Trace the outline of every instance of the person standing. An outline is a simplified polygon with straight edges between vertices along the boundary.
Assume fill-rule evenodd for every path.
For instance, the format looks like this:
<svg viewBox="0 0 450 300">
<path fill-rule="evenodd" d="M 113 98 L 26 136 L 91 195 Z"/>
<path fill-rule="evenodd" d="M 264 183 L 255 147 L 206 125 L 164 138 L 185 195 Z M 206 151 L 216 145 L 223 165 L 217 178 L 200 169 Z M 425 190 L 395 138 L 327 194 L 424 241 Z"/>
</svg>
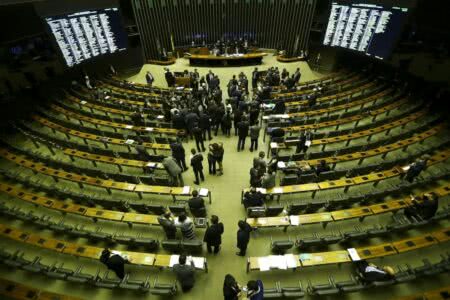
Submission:
<svg viewBox="0 0 450 300">
<path fill-rule="evenodd" d="M 223 288 L 224 300 L 238 300 L 241 293 L 241 289 L 240 289 L 239 285 L 235 279 L 231 274 L 226 274 L 224 281 Z"/>
<path fill-rule="evenodd" d="M 195 124 L 193 129 L 192 132 L 193 133 L 196 144 L 196 145 L 198 152 L 203 152 L 206 150 L 204 144 L 202 128 L 201 130 L 198 126 L 198 124 Z"/>
<path fill-rule="evenodd" d="M 148 71 L 146 73 L 146 81 L 149 86 L 152 86 L 152 84 L 154 80 L 154 78 L 152 74 Z"/>
<path fill-rule="evenodd" d="M 256 121 L 254 125 L 250 127 L 250 137 L 251 141 L 250 152 L 254 152 L 253 151 L 254 148 L 256 152 L 258 149 L 258 141 L 259 135 L 261 128 L 258 121 Z"/>
<path fill-rule="evenodd" d="M 247 248 L 250 238 L 250 233 L 252 230 L 251 226 L 249 224 L 242 220 L 241 219 L 238 223 L 238 227 L 239 227 L 237 234 L 237 247 L 238 247 L 240 251 L 235 253 L 237 254 L 235 255 L 241 256 L 245 256 Z"/>
<path fill-rule="evenodd" d="M 226 113 L 222 119 L 222 126 L 224 133 L 227 137 L 230 137 L 232 124 L 232 120 L 231 109 L 229 110 L 227 109 Z"/>
<path fill-rule="evenodd" d="M 243 116 L 242 121 L 241 121 L 237 124 L 238 128 L 238 140 L 237 151 L 244 150 L 246 136 L 247 138 L 249 131 L 249 124 L 245 116 L 244 118 Z"/>
<path fill-rule="evenodd" d="M 223 144 L 221 143 L 213 143 L 212 146 L 212 153 L 215 161 L 216 163 L 217 161 L 218 167 L 217 171 L 219 176 L 222 175 L 223 175 L 223 161 L 224 151 Z"/>
<path fill-rule="evenodd" d="M 173 220 L 170 212 L 166 212 L 161 216 L 158 217 L 158 222 L 162 227 L 166 235 L 166 237 L 168 240 L 177 238 L 176 237 L 176 234 L 177 230 Z"/>
<path fill-rule="evenodd" d="M 176 275 L 177 279 L 181 286 L 183 292 L 187 292 L 192 289 L 195 283 L 195 267 L 193 261 L 188 265 L 186 263 L 187 258 L 186 255 L 182 254 L 179 257 L 179 263 L 174 265 L 173 267 L 173 271 Z"/>
<path fill-rule="evenodd" d="M 208 166 L 209 174 L 211 174 L 215 175 L 216 173 L 216 162 L 215 158 L 213 154 L 213 150 L 212 145 L 211 143 L 208 148 L 209 150 L 207 156 L 208 162 Z"/>
<path fill-rule="evenodd" d="M 219 220 L 218 216 L 212 214 L 211 219 L 211 226 L 209 226 L 205 232 L 204 238 L 204 242 L 208 245 L 207 246 L 208 253 L 212 253 L 214 248 L 214 254 L 216 254 L 220 251 L 220 247 L 221 243 L 222 242 L 221 237 L 224 231 L 224 228 L 223 223 L 219 222 Z"/>
<path fill-rule="evenodd" d="M 178 165 L 182 168 L 182 171 L 185 171 L 189 168 L 186 166 L 185 155 L 185 150 L 182 144 L 178 141 L 174 142 L 175 143 L 170 144 L 170 147 L 172 152 L 172 156 L 176 161 Z"/>
<path fill-rule="evenodd" d="M 183 179 L 181 173 L 182 173 L 182 169 L 181 168 L 173 157 L 165 157 L 162 162 L 163 165 L 169 175 L 170 175 L 175 186 L 183 186 L 184 184 Z"/>
<path fill-rule="evenodd" d="M 192 156 L 191 161 L 191 166 L 193 167 L 193 171 L 195 176 L 195 179 L 194 184 L 200 184 L 199 178 L 200 179 L 203 181 L 204 181 L 203 167 L 202 160 L 203 162 L 203 157 L 201 153 L 196 153 L 196 151 L 195 149 L 191 149 Z"/>
<path fill-rule="evenodd" d="M 295 84 L 298 84 L 299 82 L 301 77 L 300 68 L 297 68 L 295 73 L 294 74 L 294 78 L 293 76 Z"/>
<path fill-rule="evenodd" d="M 202 112 L 200 113 L 199 122 L 199 126 L 202 131 L 203 139 L 204 140 L 206 140 L 207 136 L 207 134 L 208 132 L 209 140 L 212 140 L 211 133 L 211 118 L 206 112 Z"/>
<path fill-rule="evenodd" d="M 165 77 L 168 87 L 174 87 L 175 83 L 175 79 L 174 75 L 170 72 L 169 68 L 165 68 Z"/>
<path fill-rule="evenodd" d="M 259 78 L 259 75 L 258 68 L 255 68 L 253 72 L 252 73 L 252 89 L 256 89 L 257 87 L 257 82 Z"/>
</svg>

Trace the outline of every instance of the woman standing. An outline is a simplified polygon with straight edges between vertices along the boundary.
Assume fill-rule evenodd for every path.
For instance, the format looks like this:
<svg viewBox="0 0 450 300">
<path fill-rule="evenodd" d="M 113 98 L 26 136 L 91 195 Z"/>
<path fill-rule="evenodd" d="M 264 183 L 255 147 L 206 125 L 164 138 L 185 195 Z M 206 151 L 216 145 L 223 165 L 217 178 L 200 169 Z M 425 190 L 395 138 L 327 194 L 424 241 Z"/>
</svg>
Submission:
<svg viewBox="0 0 450 300">
<path fill-rule="evenodd" d="M 238 284 L 235 279 L 231 274 L 227 274 L 225 277 L 223 287 L 224 300 L 238 300 L 241 290 Z"/>
</svg>

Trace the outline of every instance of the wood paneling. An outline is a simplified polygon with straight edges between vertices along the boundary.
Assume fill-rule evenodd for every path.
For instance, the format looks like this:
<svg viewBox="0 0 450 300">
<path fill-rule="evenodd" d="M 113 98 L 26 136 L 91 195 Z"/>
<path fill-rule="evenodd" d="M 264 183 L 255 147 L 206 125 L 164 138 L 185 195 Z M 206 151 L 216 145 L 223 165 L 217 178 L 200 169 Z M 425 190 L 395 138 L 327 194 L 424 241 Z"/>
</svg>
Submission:
<svg viewBox="0 0 450 300">
<path fill-rule="evenodd" d="M 162 48 L 172 52 L 171 36 L 176 47 L 187 46 L 193 41 L 198 44 L 204 41 L 209 44 L 213 43 L 221 38 L 241 38 L 255 39 L 261 48 L 285 49 L 288 55 L 296 56 L 300 54 L 302 50 L 307 50 L 309 34 L 317 0 L 132 0 L 133 8 L 143 46 L 143 53 L 146 60 L 159 58 Z"/>
</svg>

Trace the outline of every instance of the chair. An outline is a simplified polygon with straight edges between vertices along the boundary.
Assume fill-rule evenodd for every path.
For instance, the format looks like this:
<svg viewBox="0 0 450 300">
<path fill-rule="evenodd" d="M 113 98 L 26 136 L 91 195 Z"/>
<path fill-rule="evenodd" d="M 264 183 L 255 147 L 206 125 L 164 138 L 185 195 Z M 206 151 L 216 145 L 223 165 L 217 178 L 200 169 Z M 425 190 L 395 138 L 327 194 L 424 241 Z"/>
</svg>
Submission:
<svg viewBox="0 0 450 300">
<path fill-rule="evenodd" d="M 139 280 L 132 280 L 128 277 L 131 276 L 127 273 L 123 281 L 119 283 L 118 287 L 122 289 L 133 290 L 133 291 L 148 292 L 150 289 L 150 285 L 149 281 L 151 276 L 147 276 L 146 280 L 145 281 Z"/>
<path fill-rule="evenodd" d="M 203 208 L 192 210 L 191 208 L 191 213 L 194 217 L 199 218 L 205 218 L 207 214 L 206 208 L 203 207 Z"/>
<path fill-rule="evenodd" d="M 299 286 L 297 287 L 281 287 L 281 290 L 284 298 L 293 298 L 297 299 L 302 298 L 305 296 L 305 292 L 303 289 L 301 282 L 300 281 L 298 282 Z"/>
<path fill-rule="evenodd" d="M 183 204 L 180 205 L 170 205 L 168 206 L 170 211 L 175 215 L 187 214 L 186 206 Z"/>
<path fill-rule="evenodd" d="M 177 291 L 177 289 L 176 280 L 174 283 L 170 284 L 164 284 L 158 283 L 158 277 L 156 277 L 155 280 L 153 287 L 153 288 L 150 289 L 151 294 L 163 296 L 167 296 L 165 297 L 176 295 Z"/>
<path fill-rule="evenodd" d="M 311 247 L 319 246 L 322 244 L 322 240 L 314 233 L 312 237 L 305 238 L 299 239 L 298 237 L 295 243 L 295 244 L 299 249 L 303 249 Z"/>
<path fill-rule="evenodd" d="M 265 207 L 248 207 L 247 209 L 247 213 L 248 217 L 252 218 L 265 217 L 266 213 L 266 211 Z"/>
<path fill-rule="evenodd" d="M 272 205 L 270 206 L 266 206 L 266 209 L 265 214 L 267 217 L 271 217 L 280 215 L 283 211 L 284 210 L 284 206 L 280 205 Z"/>
<path fill-rule="evenodd" d="M 68 281 L 80 283 L 84 283 L 93 282 L 94 280 L 94 276 L 90 274 L 82 273 L 83 266 L 79 266 L 74 273 L 67 276 L 66 278 Z M 99 270 L 97 273 L 98 274 Z"/>
<path fill-rule="evenodd" d="M 299 177 L 298 178 L 297 174 L 290 174 L 286 175 L 281 179 L 280 186 L 293 185 L 297 184 L 298 183 Z"/>
<path fill-rule="evenodd" d="M 276 282 L 274 288 L 264 288 L 264 299 L 278 299 L 283 298 L 283 295 L 280 289 L 279 282 Z"/>
<path fill-rule="evenodd" d="M 286 251 L 290 249 L 294 246 L 294 242 L 290 240 L 290 238 L 287 239 L 289 240 L 273 241 L 272 236 L 271 237 L 271 251 L 279 255 L 283 255 Z"/>
<path fill-rule="evenodd" d="M 349 280 L 342 281 L 338 282 L 335 283 L 335 286 L 342 292 L 349 293 L 354 292 L 358 292 L 368 287 L 362 283 L 359 279 L 359 277 L 355 277 L 352 273 Z"/>
<path fill-rule="evenodd" d="M 328 283 L 320 284 L 315 284 L 313 285 L 309 279 L 308 281 L 308 285 L 307 290 L 310 295 L 325 296 L 335 295 L 340 293 L 340 290 L 335 286 L 333 278 L 330 276 L 328 279 Z"/>
<path fill-rule="evenodd" d="M 181 252 L 182 248 L 181 242 L 180 240 L 172 239 L 170 240 L 163 240 L 161 243 L 162 248 L 170 252 L 174 252 L 176 253 Z"/>
<path fill-rule="evenodd" d="M 181 244 L 182 249 L 188 253 L 198 253 L 202 252 L 203 243 L 202 240 L 183 240 L 182 239 Z"/>
<path fill-rule="evenodd" d="M 304 211 L 307 207 L 308 207 L 309 203 L 295 203 L 288 205 L 287 210 L 287 214 L 290 215 L 297 215 Z"/>
</svg>

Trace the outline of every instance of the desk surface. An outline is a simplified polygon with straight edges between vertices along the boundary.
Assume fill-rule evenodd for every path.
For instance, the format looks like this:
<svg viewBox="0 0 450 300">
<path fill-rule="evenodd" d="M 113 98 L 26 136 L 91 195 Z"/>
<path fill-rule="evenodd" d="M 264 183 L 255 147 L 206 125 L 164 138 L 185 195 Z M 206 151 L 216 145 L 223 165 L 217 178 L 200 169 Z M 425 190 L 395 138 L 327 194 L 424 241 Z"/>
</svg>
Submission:
<svg viewBox="0 0 450 300">
<path fill-rule="evenodd" d="M 208 55 L 194 54 L 184 57 L 189 59 L 206 60 L 232 60 L 260 58 L 267 56 L 267 53 L 248 53 L 250 54 L 245 54 L 237 56 L 236 55 L 228 56 L 222 56 Z"/>
</svg>

